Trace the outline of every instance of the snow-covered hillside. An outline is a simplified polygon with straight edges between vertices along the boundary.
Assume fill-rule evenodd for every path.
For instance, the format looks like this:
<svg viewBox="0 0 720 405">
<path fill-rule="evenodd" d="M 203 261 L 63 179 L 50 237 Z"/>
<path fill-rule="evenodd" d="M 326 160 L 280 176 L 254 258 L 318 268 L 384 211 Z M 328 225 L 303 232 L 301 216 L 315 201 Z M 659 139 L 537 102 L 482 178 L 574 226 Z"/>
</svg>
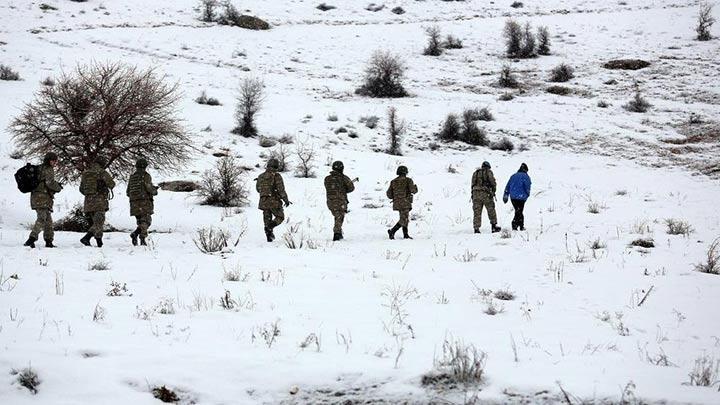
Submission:
<svg viewBox="0 0 720 405">
<path fill-rule="evenodd" d="M 273 24 L 267 32 L 200 23 L 195 0 L 45 1 L 58 10 L 41 10 L 39 1 L 0 1 L 0 63 L 18 71 L 22 81 L 0 81 L 0 168 L 0 404 L 157 403 L 151 389 L 164 385 L 178 393 L 181 403 L 220 404 L 413 403 L 720 403 L 717 365 L 709 388 L 689 385 L 697 360 L 720 361 L 720 276 L 694 271 L 720 233 L 719 186 L 720 40 L 694 41 L 697 2 L 561 0 L 526 1 L 523 8 L 510 8 L 511 1 L 394 1 L 373 13 L 366 2 L 340 0 L 325 2 L 338 8 L 323 12 L 316 8 L 321 1 L 241 1 L 236 6 Z M 11 176 L 25 161 L 10 158 L 16 151 L 8 125 L 40 88 L 42 80 L 88 62 L 123 62 L 156 69 L 184 92 L 179 111 L 198 149 L 190 165 L 168 175 L 153 174 L 156 180 L 196 180 L 217 161 L 212 153 L 227 150 L 251 170 L 244 175 L 251 189 L 269 151 L 255 140 L 232 135 L 234 101 L 241 78 L 262 77 L 267 97 L 256 123 L 264 137 L 289 136 L 318 150 L 316 178 L 296 178 L 291 171 L 283 174 L 292 205 L 274 243 L 266 243 L 256 192 L 242 211 L 202 206 L 194 195 L 164 191 L 157 197 L 149 248 L 132 247 L 127 232 L 107 233 L 103 249 L 82 247 L 77 233 L 57 232 L 55 249 L 21 247 L 35 216 Z M 534 188 L 526 209 L 526 231 L 491 234 L 485 217 L 482 234 L 473 234 L 469 179 L 484 160 L 490 161 L 501 189 L 523 161 L 529 165 Z M 421 384 L 424 375 L 434 372 L 446 341 L 461 340 L 487 354 L 483 383 L 441 391 Z M 406 60 L 408 99 L 372 99 L 355 95 L 367 59 L 377 49 L 391 50 Z M 493 141 L 507 136 L 517 147 L 512 153 L 438 142 L 435 136 L 447 114 L 487 106 L 496 120 L 481 123 Z M 504 56 L 502 28 L 508 17 L 550 28 L 552 55 L 512 62 Z M 414 240 L 388 240 L 386 230 L 398 219 L 384 193 L 399 164 L 407 165 L 418 188 L 410 228 Z M 326 206 L 322 179 L 337 159 L 344 161 L 347 175 L 360 178 L 350 198 L 344 241 L 332 242 L 332 217 Z M 239 243 L 216 255 L 202 254 L 193 243 L 197 229 L 211 225 L 228 230 Z M 387 146 L 386 111 L 392 105 L 408 126 L 401 157 L 378 152 Z M 428 24 L 460 38 L 465 46 L 436 57 L 423 55 Z M 563 61 L 576 69 L 568 97 L 546 93 L 549 71 Z M 123 192 L 116 192 L 107 221 L 123 231 L 134 226 Z M 509 63 L 523 86 L 509 102 L 498 100 L 507 90 L 496 85 L 499 70 Z M 74 184 L 56 197 L 54 217 L 59 220 L 82 198 Z M 602 64 L 617 58 L 641 58 L 652 65 L 636 71 L 608 70 Z M 633 97 L 635 81 L 653 107 L 646 113 L 630 113 L 621 107 Z M 34 369 L 41 381 L 36 395 L 19 385 L 11 370 Z M 690 235 L 668 235 L 665 221 L 672 218 L 692 225 Z M 500 226 L 510 228 L 512 206 L 498 203 Z M 302 249 L 289 249 L 281 239 L 288 232 L 305 241 Z M 204 90 L 223 104 L 212 108 L 194 101 Z M 628 246 L 638 238 L 654 239 L 655 249 Z M 361 117 L 380 116 L 378 128 L 367 128 Z M 701 127 L 709 136 L 688 142 L 686 136 Z M 223 310 L 220 300 L 229 293 L 236 307 Z M 494 298 L 501 291 L 513 292 L 512 301 Z M 90 270 L 97 263 L 107 263 L 108 270 Z M 690 125 L 691 114 L 704 122 Z"/>
</svg>

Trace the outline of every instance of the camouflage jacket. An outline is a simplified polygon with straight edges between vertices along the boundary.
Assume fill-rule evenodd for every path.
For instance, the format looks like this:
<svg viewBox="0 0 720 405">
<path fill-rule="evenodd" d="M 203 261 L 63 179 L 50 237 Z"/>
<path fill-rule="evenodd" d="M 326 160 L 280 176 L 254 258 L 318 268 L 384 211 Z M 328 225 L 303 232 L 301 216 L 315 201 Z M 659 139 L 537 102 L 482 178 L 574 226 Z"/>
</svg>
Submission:
<svg viewBox="0 0 720 405">
<path fill-rule="evenodd" d="M 495 196 L 497 184 L 491 169 L 478 169 L 473 173 L 471 184 L 471 191 L 472 199 L 476 200 L 489 197 L 491 198 Z"/>
<path fill-rule="evenodd" d="M 54 200 L 54 194 L 62 190 L 61 184 L 56 181 L 54 169 L 50 164 L 43 164 L 40 169 L 40 182 L 36 189 L 31 192 L 31 209 L 35 210 L 46 209 L 52 211 Z"/>
<path fill-rule="evenodd" d="M 410 210 L 412 209 L 413 198 L 413 194 L 417 193 L 418 189 L 411 178 L 404 176 L 399 176 L 392 180 L 386 193 L 388 198 L 393 201 L 393 210 L 399 211 Z"/>
<path fill-rule="evenodd" d="M 153 185 L 151 175 L 143 169 L 138 169 L 129 177 L 126 194 L 129 198 L 130 204 L 130 212 L 131 216 L 150 215 L 154 213 L 154 196 L 158 194 L 157 187 Z"/>
<path fill-rule="evenodd" d="M 289 203 L 288 197 L 286 193 L 283 180 L 280 174 L 275 171 L 267 170 L 260 174 L 256 180 L 256 189 L 260 196 L 258 208 L 261 210 L 268 210 L 282 208 L 282 202 Z"/>
<path fill-rule="evenodd" d="M 347 194 L 353 192 L 355 188 L 354 184 L 350 178 L 342 173 L 337 171 L 333 171 L 324 179 L 328 208 L 332 211 L 347 211 L 348 201 Z"/>
<path fill-rule="evenodd" d="M 97 183 L 97 192 L 95 193 L 84 196 L 84 212 L 87 213 L 104 211 L 108 211 L 109 207 L 109 202 L 111 190 L 115 187 L 115 182 L 110 174 L 104 169 L 97 164 L 93 164 L 83 172 L 82 176 L 92 175 L 96 179 Z"/>
</svg>

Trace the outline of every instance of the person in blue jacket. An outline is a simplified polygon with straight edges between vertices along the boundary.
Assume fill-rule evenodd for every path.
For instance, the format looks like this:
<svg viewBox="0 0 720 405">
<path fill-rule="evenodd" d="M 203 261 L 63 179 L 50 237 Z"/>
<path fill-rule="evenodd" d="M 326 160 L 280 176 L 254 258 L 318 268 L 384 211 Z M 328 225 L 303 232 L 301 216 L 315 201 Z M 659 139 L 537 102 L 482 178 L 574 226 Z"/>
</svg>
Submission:
<svg viewBox="0 0 720 405">
<path fill-rule="evenodd" d="M 504 203 L 507 203 L 509 197 L 514 208 L 515 213 L 512 223 L 512 229 L 524 231 L 524 217 L 523 212 L 526 201 L 529 198 L 531 189 L 531 180 L 528 174 L 528 166 L 524 163 L 522 163 L 518 172 L 511 176 L 505 188 L 503 198 Z"/>
</svg>

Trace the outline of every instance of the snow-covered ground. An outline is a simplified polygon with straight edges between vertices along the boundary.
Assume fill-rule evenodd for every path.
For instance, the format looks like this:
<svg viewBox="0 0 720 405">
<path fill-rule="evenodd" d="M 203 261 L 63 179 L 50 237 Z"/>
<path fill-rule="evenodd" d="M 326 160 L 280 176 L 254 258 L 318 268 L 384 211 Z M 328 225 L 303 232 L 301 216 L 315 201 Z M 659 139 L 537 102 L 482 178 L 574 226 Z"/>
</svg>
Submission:
<svg viewBox="0 0 720 405">
<path fill-rule="evenodd" d="M 274 24 L 270 31 L 258 32 L 199 23 L 194 1 L 47 2 L 60 10 L 43 12 L 36 1 L 5 0 L 0 3 L 0 62 L 20 72 L 23 81 L 0 81 L 0 168 L 0 370 L 0 403 L 155 403 L 150 388 L 163 385 L 178 391 L 186 403 L 380 403 L 465 403 L 473 396 L 492 403 L 617 402 L 720 404 L 719 388 L 688 386 L 696 358 L 720 358 L 720 277 L 693 271 L 720 232 L 718 139 L 678 146 L 663 141 L 682 138 L 692 112 L 712 124 L 720 112 L 720 41 L 695 42 L 692 36 L 697 4 L 666 1 L 537 1 L 515 10 L 508 1 L 395 1 L 379 12 L 366 11 L 366 2 L 333 1 L 337 9 L 322 13 L 311 1 L 246 1 L 237 4 Z M 211 154 L 227 147 L 248 168 L 265 164 L 259 141 L 231 136 L 235 90 L 243 77 L 263 77 L 268 95 L 257 125 L 265 136 L 290 135 L 319 149 L 315 180 L 284 175 L 292 206 L 286 210 L 289 220 L 275 231 L 280 236 L 293 225 L 313 248 L 289 249 L 280 241 L 265 243 L 256 193 L 241 213 L 202 205 L 190 194 L 160 192 L 149 248 L 131 248 L 127 233 L 107 233 L 103 250 L 80 247 L 79 234 L 59 232 L 56 250 L 22 248 L 34 215 L 25 196 L 16 190 L 12 175 L 23 162 L 8 157 L 15 149 L 7 125 L 40 87 L 40 80 L 92 61 L 119 61 L 155 68 L 184 91 L 180 112 L 199 149 L 190 167 L 160 180 L 195 179 L 217 159 Z M 501 188 L 522 161 L 529 165 L 534 189 L 526 209 L 526 232 L 491 234 L 485 217 L 482 235 L 473 235 L 469 178 L 484 159 L 491 162 Z M 484 383 L 466 391 L 439 392 L 421 387 L 421 377 L 432 370 L 445 340 L 460 339 L 487 353 Z M 483 124 L 492 140 L 505 136 L 530 150 L 514 153 L 429 145 L 446 114 L 487 105 L 497 120 Z M 392 49 L 407 61 L 409 99 L 379 100 L 354 96 L 366 61 L 375 49 Z M 502 28 L 507 16 L 549 27 L 553 37 L 552 56 L 513 62 L 503 57 Z M 397 218 L 384 194 L 398 164 L 406 164 L 419 188 L 411 225 L 414 240 L 388 240 L 385 231 Z M 326 208 L 322 179 L 335 159 L 344 160 L 347 174 L 361 179 L 350 199 L 344 242 L 332 243 L 332 217 Z M 386 124 L 372 130 L 357 121 L 364 116 L 383 116 L 391 104 L 409 125 L 402 158 L 372 151 L 386 146 Z M 215 256 L 200 253 L 193 242 L 197 228 L 213 225 L 242 236 L 235 247 Z M 436 57 L 423 56 L 424 28 L 431 23 L 463 40 L 465 47 Z M 544 92 L 550 69 L 563 61 L 575 67 L 574 95 L 563 97 Z M 497 71 L 510 62 L 525 88 L 513 101 L 498 101 Z M 116 193 L 107 220 L 122 230 L 134 225 L 122 193 Z M 632 96 L 636 79 L 653 107 L 647 114 L 632 114 L 621 108 Z M 11 370 L 31 366 L 42 380 L 36 395 L 17 385 Z M 626 57 L 647 59 L 652 66 L 632 72 L 603 69 L 604 61 Z M 56 199 L 55 219 L 64 216 L 81 197 L 75 187 L 67 187 Z M 689 237 L 666 235 L 666 218 L 686 220 L 695 228 Z M 204 90 L 224 104 L 218 107 L 199 105 L 193 101 Z M 638 237 L 653 237 L 657 247 L 646 250 L 627 246 Z M 502 301 L 482 295 L 504 289 L 514 292 L 515 300 Z M 499 203 L 500 226 L 509 227 L 513 209 Z M 220 299 L 228 291 L 239 307 L 222 310 Z M 113 281 L 127 286 L 123 296 L 107 296 Z M 271 344 L 261 335 L 275 323 L 280 331 Z M 109 271 L 88 271 L 98 261 L 108 262 Z M 223 279 L 229 271 L 240 271 L 242 282 Z M 504 310 L 496 315 L 485 314 L 489 302 Z M 334 131 L 341 126 L 357 133 L 357 139 Z M 313 333 L 320 344 L 299 347 Z M 591 202 L 601 207 L 598 215 L 587 212 Z M 250 186 L 260 169 L 245 174 Z M 93 321 L 96 308 L 103 308 L 104 318 Z M 605 247 L 593 250 L 590 245 L 598 239 Z M 405 15 L 390 12 L 402 5 Z"/>
</svg>

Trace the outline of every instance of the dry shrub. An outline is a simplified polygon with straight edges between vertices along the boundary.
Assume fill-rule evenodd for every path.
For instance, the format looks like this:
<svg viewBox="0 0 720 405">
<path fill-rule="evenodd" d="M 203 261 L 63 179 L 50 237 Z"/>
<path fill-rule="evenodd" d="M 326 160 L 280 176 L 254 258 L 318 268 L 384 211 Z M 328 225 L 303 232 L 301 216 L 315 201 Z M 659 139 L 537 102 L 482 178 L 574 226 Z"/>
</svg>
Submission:
<svg viewBox="0 0 720 405">
<path fill-rule="evenodd" d="M 440 30 L 438 26 L 431 26 L 425 28 L 425 32 L 428 38 L 428 42 L 423 54 L 427 56 L 437 56 L 441 55 L 443 51 L 443 47 L 441 41 L 441 34 Z"/>
<path fill-rule="evenodd" d="M 260 110 L 264 97 L 264 84 L 262 80 L 257 78 L 246 78 L 241 83 L 237 100 L 237 104 L 235 114 L 237 125 L 232 132 L 245 137 L 253 137 L 259 134 L 255 125 L 255 116 Z"/>
<path fill-rule="evenodd" d="M 702 41 L 707 41 L 713 38 L 710 32 L 710 29 L 715 22 L 715 19 L 712 14 L 713 5 L 704 1 L 700 6 L 697 21 L 696 29 L 697 36 L 697 40 Z"/>
<path fill-rule="evenodd" d="M 235 207 L 247 205 L 248 199 L 249 191 L 243 177 L 244 169 L 238 164 L 234 158 L 228 156 L 217 161 L 214 168 L 205 172 L 202 177 L 198 193 L 203 199 L 202 204 L 223 207 Z"/>
<path fill-rule="evenodd" d="M 207 254 L 219 252 L 226 248 L 229 244 L 231 236 L 227 230 L 220 229 L 212 227 L 204 227 L 206 228 L 201 228 L 196 231 L 196 236 L 193 241 L 197 248 L 203 253 Z"/>
<path fill-rule="evenodd" d="M 405 131 L 405 122 L 397 117 L 397 112 L 395 107 L 390 107 L 388 110 L 388 135 L 389 145 L 387 151 L 388 154 L 400 156 L 402 155 L 401 145 L 402 137 Z"/>
<path fill-rule="evenodd" d="M 667 228 L 667 233 L 671 235 L 678 235 L 689 236 L 694 230 L 693 228 L 687 221 L 673 218 L 665 219 L 665 221 Z"/>
<path fill-rule="evenodd" d="M 552 82 L 566 82 L 573 78 L 574 78 L 574 69 L 570 66 L 564 63 L 560 64 L 551 70 L 550 79 L 548 79 Z"/>
<path fill-rule="evenodd" d="M 710 245 L 707 252 L 705 261 L 701 263 L 695 264 L 695 270 L 704 273 L 717 275 L 720 274 L 720 237 L 714 241 Z"/>
<path fill-rule="evenodd" d="M 0 80 L 9 81 L 18 81 L 21 79 L 19 73 L 15 71 L 11 68 L 8 66 L 1 64 L 0 65 Z"/>
<path fill-rule="evenodd" d="M 472 344 L 466 344 L 460 340 L 454 341 L 450 341 L 446 339 L 443 344 L 441 357 L 434 360 L 436 372 L 429 373 L 423 376 L 421 382 L 425 386 L 452 386 L 461 385 L 466 386 L 479 384 L 483 382 L 487 357 L 486 353 L 478 349 Z"/>
<path fill-rule="evenodd" d="M 500 75 L 498 80 L 498 84 L 502 87 L 507 88 L 517 88 L 519 85 L 519 83 L 512 72 L 510 65 L 504 65 L 500 71 Z"/>
<path fill-rule="evenodd" d="M 404 62 L 399 55 L 392 54 L 388 51 L 376 51 L 368 62 L 365 71 L 364 81 L 361 87 L 356 90 L 356 94 L 372 97 L 381 98 L 393 98 L 406 97 L 408 94 L 404 88 L 402 82 L 404 78 L 406 67 Z"/>
</svg>

